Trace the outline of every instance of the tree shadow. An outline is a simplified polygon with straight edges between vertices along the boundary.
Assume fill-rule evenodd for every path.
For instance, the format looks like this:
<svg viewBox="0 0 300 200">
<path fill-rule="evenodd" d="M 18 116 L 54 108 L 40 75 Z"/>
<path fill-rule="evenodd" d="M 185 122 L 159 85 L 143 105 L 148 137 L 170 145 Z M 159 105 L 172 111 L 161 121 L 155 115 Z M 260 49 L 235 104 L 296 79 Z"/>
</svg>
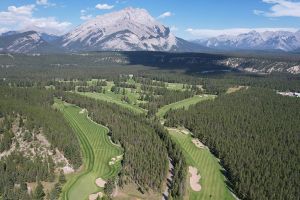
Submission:
<svg viewBox="0 0 300 200">
<path fill-rule="evenodd" d="M 129 65 L 141 65 L 158 69 L 171 70 L 184 70 L 188 74 L 203 74 L 201 75 L 210 74 L 234 72 L 240 72 L 239 70 L 220 64 L 219 60 L 220 61 L 225 59 L 229 57 L 224 55 L 219 54 L 197 53 L 185 53 L 163 52 L 136 51 L 134 52 L 119 52 L 122 56 L 126 57 Z"/>
</svg>

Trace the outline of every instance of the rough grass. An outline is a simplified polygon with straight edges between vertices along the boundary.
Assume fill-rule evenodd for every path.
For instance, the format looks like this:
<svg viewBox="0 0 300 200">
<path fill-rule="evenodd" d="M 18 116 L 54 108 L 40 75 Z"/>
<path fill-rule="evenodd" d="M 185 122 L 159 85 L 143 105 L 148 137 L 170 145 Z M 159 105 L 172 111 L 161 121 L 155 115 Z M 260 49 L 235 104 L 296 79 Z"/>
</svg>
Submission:
<svg viewBox="0 0 300 200">
<path fill-rule="evenodd" d="M 95 185 L 95 180 L 100 177 L 105 180 L 109 178 L 117 175 L 121 168 L 121 164 L 120 161 L 113 165 L 109 165 L 110 159 L 123 153 L 122 149 L 114 144 L 112 144 L 107 134 L 108 130 L 106 127 L 96 124 L 87 117 L 87 113 L 80 114 L 81 109 L 69 104 L 65 104 L 57 101 L 55 106 L 60 108 L 66 118 L 76 133 L 81 145 L 84 165 L 82 170 L 77 174 L 70 176 L 66 184 L 63 189 L 62 199 L 77 200 L 87 200 L 89 195 L 104 190 Z"/>
<path fill-rule="evenodd" d="M 187 109 L 190 105 L 193 105 L 197 103 L 202 101 L 212 99 L 216 97 L 213 95 L 200 95 L 202 96 L 197 95 L 196 96 L 189 98 L 170 104 L 166 105 L 159 109 L 156 115 L 161 118 L 163 118 L 166 113 L 171 109 L 176 109 L 183 108 Z"/>
<path fill-rule="evenodd" d="M 212 199 L 215 200 L 232 200 L 234 199 L 227 186 L 225 182 L 226 180 L 221 171 L 222 169 L 218 161 L 211 153 L 207 148 L 203 149 L 199 149 L 192 143 L 192 139 L 191 135 L 187 135 L 182 133 L 178 130 L 171 129 L 169 132 L 174 141 L 180 145 L 186 158 L 187 163 L 188 165 L 196 167 L 201 176 L 200 183 L 201 187 L 202 187 L 201 191 L 197 192 L 193 191 L 190 186 L 189 179 L 187 182 L 187 199 L 194 200 Z M 188 174 L 188 180 L 190 175 Z"/>
</svg>

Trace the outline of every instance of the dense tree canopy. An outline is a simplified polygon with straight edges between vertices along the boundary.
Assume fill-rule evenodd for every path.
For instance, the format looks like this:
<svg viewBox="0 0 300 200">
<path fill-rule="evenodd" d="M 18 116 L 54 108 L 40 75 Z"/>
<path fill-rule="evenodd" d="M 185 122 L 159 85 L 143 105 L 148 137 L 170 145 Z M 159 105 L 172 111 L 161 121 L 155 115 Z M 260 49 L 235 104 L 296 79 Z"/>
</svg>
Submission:
<svg viewBox="0 0 300 200">
<path fill-rule="evenodd" d="M 274 199 L 297 199 L 300 195 L 299 191 L 300 181 L 299 165 L 300 151 L 300 125 L 299 121 L 300 117 L 300 98 L 284 97 L 271 90 L 256 88 L 251 88 L 233 94 L 221 96 L 212 101 L 202 102 L 185 110 L 171 111 L 167 113 L 167 126 L 173 126 L 182 125 L 189 129 L 219 157 L 227 170 L 227 174 L 240 197 L 244 199 L 257 199 L 261 200 Z"/>
</svg>

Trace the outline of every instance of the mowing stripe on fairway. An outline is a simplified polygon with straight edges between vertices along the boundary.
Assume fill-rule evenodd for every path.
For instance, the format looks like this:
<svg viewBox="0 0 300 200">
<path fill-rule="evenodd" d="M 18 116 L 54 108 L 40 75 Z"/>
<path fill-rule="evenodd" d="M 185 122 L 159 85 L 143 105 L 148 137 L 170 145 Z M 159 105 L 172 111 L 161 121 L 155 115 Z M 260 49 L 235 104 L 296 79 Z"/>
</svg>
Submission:
<svg viewBox="0 0 300 200">
<path fill-rule="evenodd" d="M 121 168 L 121 164 L 120 161 L 113 165 L 108 165 L 111 158 L 121 155 L 123 152 L 121 148 L 116 145 L 112 144 L 107 134 L 109 130 L 105 127 L 97 124 L 87 117 L 87 113 L 80 114 L 81 108 L 71 105 L 64 105 L 59 101 L 60 109 L 78 137 L 81 146 L 83 159 L 84 169 L 80 173 L 70 177 L 63 189 L 62 197 L 66 200 L 87 200 L 89 195 L 100 191 L 103 192 L 103 188 L 96 186 L 95 181 L 98 177 L 106 180 L 117 175 Z"/>
<path fill-rule="evenodd" d="M 201 187 L 201 191 L 197 192 L 193 191 L 190 186 L 189 181 L 187 182 L 188 186 L 188 195 L 190 200 L 204 200 L 208 199 L 219 200 L 232 200 L 234 199 L 227 186 L 225 182 L 226 179 L 221 172 L 223 170 L 218 161 L 211 153 L 207 148 L 201 149 L 195 146 L 195 145 L 192 141 L 191 135 L 187 135 L 182 133 L 178 130 L 178 131 L 173 130 L 169 130 L 170 135 L 175 142 L 180 145 L 182 149 L 188 165 L 191 166 L 196 167 L 201 177 L 200 182 Z M 188 172 L 188 177 L 190 176 Z"/>
</svg>

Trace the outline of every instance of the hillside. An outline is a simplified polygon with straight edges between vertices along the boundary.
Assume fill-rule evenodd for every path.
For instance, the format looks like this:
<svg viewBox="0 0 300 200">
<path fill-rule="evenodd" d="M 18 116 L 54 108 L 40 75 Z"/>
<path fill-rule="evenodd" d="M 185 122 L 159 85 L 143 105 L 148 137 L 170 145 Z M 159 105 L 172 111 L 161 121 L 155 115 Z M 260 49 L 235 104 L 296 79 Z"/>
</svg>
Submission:
<svg viewBox="0 0 300 200">
<path fill-rule="evenodd" d="M 82 162 L 77 139 L 75 138 L 72 130 L 64 119 L 62 115 L 51 108 L 53 101 L 53 96 L 51 92 L 35 89 L 9 88 L 1 86 L 0 91 L 2 97 L 0 101 L 0 162 L 2 178 L 0 184 L 0 194 L 6 199 L 32 199 L 35 192 L 36 185 L 38 185 L 42 182 L 46 192 L 51 194 L 57 197 L 60 192 L 56 190 L 61 188 L 63 183 L 58 181 L 57 178 L 73 172 L 79 168 Z"/>
</svg>

